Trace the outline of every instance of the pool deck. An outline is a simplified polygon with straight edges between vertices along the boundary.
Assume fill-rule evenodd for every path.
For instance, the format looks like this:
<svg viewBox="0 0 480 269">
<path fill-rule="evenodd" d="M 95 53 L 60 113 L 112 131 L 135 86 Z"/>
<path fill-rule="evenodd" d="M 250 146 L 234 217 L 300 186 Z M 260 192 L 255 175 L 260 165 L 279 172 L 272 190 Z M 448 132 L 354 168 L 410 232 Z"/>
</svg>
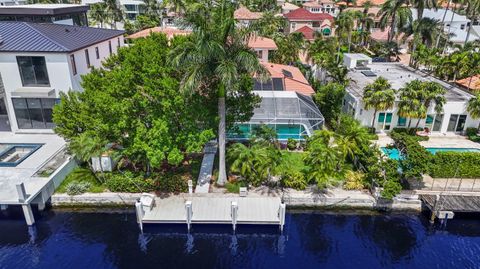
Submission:
<svg viewBox="0 0 480 269">
<path fill-rule="evenodd" d="M 48 182 L 45 178 L 33 177 L 34 173 L 49 159 L 65 147 L 65 141 L 59 136 L 52 134 L 17 134 L 9 132 L 0 132 L 0 143 L 14 143 L 23 144 L 28 143 L 43 144 L 40 148 L 15 167 L 0 167 L 0 205 L 17 205 L 21 204 L 16 187 L 17 184 L 24 183 L 25 189 L 28 196 L 32 197 L 37 195 Z"/>
<path fill-rule="evenodd" d="M 429 137 L 429 141 L 421 141 L 420 144 L 427 148 L 465 148 L 480 149 L 480 144 L 467 139 L 466 137 L 458 135 L 433 135 Z M 384 134 L 379 134 L 379 139 L 374 142 L 380 147 L 384 147 L 388 145 L 393 143 L 393 139 L 391 139 L 388 135 Z"/>
</svg>

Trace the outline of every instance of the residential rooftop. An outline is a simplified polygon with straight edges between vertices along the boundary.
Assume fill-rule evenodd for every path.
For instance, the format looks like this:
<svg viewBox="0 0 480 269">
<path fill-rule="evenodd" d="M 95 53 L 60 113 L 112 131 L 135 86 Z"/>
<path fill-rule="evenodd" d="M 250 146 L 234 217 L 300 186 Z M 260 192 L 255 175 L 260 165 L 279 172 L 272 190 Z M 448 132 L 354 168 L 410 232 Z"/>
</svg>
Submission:
<svg viewBox="0 0 480 269">
<path fill-rule="evenodd" d="M 25 5 L 3 6 L 0 9 L 0 15 L 36 15 L 40 16 L 49 15 L 51 16 L 68 14 L 82 12 L 86 12 L 90 9 L 88 5 L 71 4 L 31 4 L 29 5 Z"/>
<path fill-rule="evenodd" d="M 310 96 L 314 94 L 315 92 L 299 69 L 297 67 L 285 65 L 270 63 L 261 63 L 268 71 L 273 82 L 273 89 L 277 91 L 293 91 L 305 95 Z M 282 84 L 277 84 L 277 81 L 281 81 L 282 80 L 285 82 Z"/>
<path fill-rule="evenodd" d="M 325 13 L 313 13 L 303 8 L 299 8 L 299 9 L 294 10 L 284 15 L 285 18 L 290 21 L 318 21 L 329 20 L 333 22 L 334 20 L 333 16 L 329 14 Z"/>
<path fill-rule="evenodd" d="M 0 52 L 71 52 L 123 35 L 125 31 L 97 28 L 85 27 L 45 23 L 11 22 L 0 22 Z"/>
<path fill-rule="evenodd" d="M 436 82 L 443 86 L 447 90 L 446 97 L 447 101 L 454 102 L 463 102 L 467 101 L 473 97 L 471 94 L 453 85 L 422 72 L 411 68 L 399 63 L 371 63 L 367 68 L 351 69 L 348 74 L 348 76 L 351 80 L 350 84 L 347 90 L 357 98 L 363 98 L 363 90 L 365 86 L 375 81 L 379 77 L 383 77 L 389 81 L 393 89 L 397 90 L 404 87 L 409 82 L 418 79 L 422 81 L 429 81 Z"/>
<path fill-rule="evenodd" d="M 192 33 L 192 30 L 174 28 L 172 27 L 154 27 L 152 28 L 145 29 L 130 35 L 126 38 L 134 39 L 139 38 L 143 38 L 147 37 L 153 33 L 163 33 L 168 37 L 166 38 L 170 39 L 177 35 L 188 35 Z"/>
<path fill-rule="evenodd" d="M 248 41 L 248 47 L 255 49 L 260 49 L 277 50 L 278 48 L 274 40 L 269 38 L 258 36 L 252 36 Z"/>
<path fill-rule="evenodd" d="M 479 92 L 480 90 L 480 74 L 479 74 L 477 75 L 476 75 L 459 80 L 456 81 L 456 83 L 468 89 L 469 87 L 472 91 Z"/>
<path fill-rule="evenodd" d="M 247 8 L 242 6 L 243 7 L 241 7 L 234 11 L 234 18 L 238 20 L 256 20 L 261 18 L 262 17 L 262 13 L 260 12 L 253 12 L 248 9 Z"/>
</svg>

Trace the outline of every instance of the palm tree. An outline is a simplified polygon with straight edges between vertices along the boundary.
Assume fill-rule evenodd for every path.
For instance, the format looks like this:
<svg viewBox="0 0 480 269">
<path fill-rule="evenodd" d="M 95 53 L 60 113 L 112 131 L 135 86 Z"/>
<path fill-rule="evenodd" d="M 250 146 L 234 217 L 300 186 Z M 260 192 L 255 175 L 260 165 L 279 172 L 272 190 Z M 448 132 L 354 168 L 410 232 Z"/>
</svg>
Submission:
<svg viewBox="0 0 480 269">
<path fill-rule="evenodd" d="M 263 13 L 260 19 L 253 22 L 250 26 L 252 31 L 256 32 L 260 36 L 272 38 L 280 34 L 278 30 L 286 28 L 287 23 L 286 19 L 282 16 L 277 16 L 273 11 L 268 11 Z"/>
<path fill-rule="evenodd" d="M 359 21 L 361 34 L 360 32 L 362 42 L 360 42 L 364 45 L 365 45 L 367 40 L 370 33 L 370 31 L 374 24 L 374 20 L 375 14 L 369 12 L 369 8 L 371 7 L 372 3 L 368 0 L 363 4 L 364 8 L 362 12 L 358 13 L 357 14 L 357 20 Z"/>
<path fill-rule="evenodd" d="M 418 95 L 424 88 L 424 86 L 420 80 L 413 80 L 405 85 L 405 87 L 399 89 L 399 96 L 398 109 L 397 114 L 401 117 L 405 118 L 409 118 L 409 122 L 407 127 L 410 128 L 412 118 L 416 118 L 419 117 L 420 110 L 422 106 L 420 99 L 419 100 Z"/>
<path fill-rule="evenodd" d="M 364 91 L 363 97 L 364 105 L 366 110 L 374 109 L 374 113 L 371 128 L 374 129 L 377 112 L 393 108 L 395 101 L 395 90 L 391 86 L 387 79 L 379 77 L 372 83 L 365 86 Z"/>
<path fill-rule="evenodd" d="M 443 28 L 444 24 L 446 17 L 448 11 L 451 3 L 452 1 L 453 0 L 448 0 L 447 3 L 447 5 L 444 12 L 441 23 L 441 24 Z M 436 40 L 435 47 L 436 48 L 438 48 L 440 40 L 440 35 L 438 35 Z"/>
<path fill-rule="evenodd" d="M 389 24 L 390 28 L 387 41 L 391 42 L 395 36 L 395 30 L 401 28 L 406 25 L 412 21 L 412 14 L 410 9 L 407 5 L 409 0 L 387 0 L 381 7 L 377 15 L 380 16 L 380 26 L 383 32 Z"/>
<path fill-rule="evenodd" d="M 469 100 L 467 104 L 467 111 L 473 119 L 477 119 L 480 118 L 480 93 L 477 93 L 474 97 Z M 480 129 L 480 124 L 479 127 Z"/>
<path fill-rule="evenodd" d="M 410 2 L 417 11 L 417 20 L 421 20 L 423 17 L 424 8 L 425 9 L 432 9 L 432 8 L 436 10 L 438 6 L 437 0 L 411 0 Z"/>
<path fill-rule="evenodd" d="M 90 169 L 95 176 L 95 172 L 93 168 L 92 159 L 94 157 L 100 158 L 100 167 L 101 165 L 101 156 L 105 151 L 107 142 L 100 138 L 95 136 L 88 132 L 84 132 L 79 135 L 73 139 L 69 142 L 68 147 L 69 151 L 79 160 L 87 163 Z M 103 173 L 103 169 L 101 168 L 101 172 Z M 101 180 L 97 178 L 97 180 Z"/>
<path fill-rule="evenodd" d="M 471 22 L 468 26 L 467 34 L 464 43 L 464 45 L 468 42 L 471 32 L 472 25 L 474 20 L 478 18 L 477 17 L 480 12 L 480 0 L 464 0 L 463 3 L 467 7 L 466 10 L 466 15 L 471 21 Z"/>
<path fill-rule="evenodd" d="M 103 0 L 105 4 L 105 12 L 109 21 L 111 21 L 111 28 L 116 29 L 117 29 L 117 22 L 120 22 L 124 20 L 124 16 L 123 12 L 118 3 L 117 0 Z"/>
<path fill-rule="evenodd" d="M 417 116 L 416 116 L 419 120 L 417 121 L 416 128 L 418 127 L 420 120 L 427 117 L 427 113 L 431 105 L 434 104 L 434 110 L 437 114 L 441 114 L 443 111 L 443 107 L 446 102 L 445 94 L 446 92 L 445 88 L 436 82 L 422 82 L 422 87 L 417 95 L 417 97 L 421 104 L 421 108 L 417 110 Z"/>
<path fill-rule="evenodd" d="M 285 64 L 292 64 L 295 62 L 299 61 L 299 57 L 300 53 L 305 46 L 305 42 L 303 34 L 298 32 L 294 32 L 287 35 L 282 35 L 280 34 L 275 37 L 275 42 L 278 48 L 272 55 L 272 61 L 276 63 Z"/>
<path fill-rule="evenodd" d="M 336 27 L 336 32 L 337 36 L 343 38 L 347 37 L 348 48 L 348 52 L 350 52 L 352 33 L 353 30 L 355 26 L 355 18 L 357 17 L 356 12 L 352 11 L 345 11 L 347 12 L 343 12 L 338 15 L 335 21 Z"/>
<path fill-rule="evenodd" d="M 98 2 L 100 3 L 95 3 L 91 5 L 88 14 L 91 20 L 96 24 L 100 26 L 100 28 L 103 28 L 104 24 L 108 18 L 107 19 L 106 12 L 106 4 L 103 2 Z"/>
<path fill-rule="evenodd" d="M 412 65 L 414 59 L 413 55 L 415 54 L 417 46 L 420 42 L 428 46 L 432 45 L 436 36 L 443 34 L 443 27 L 438 20 L 436 20 L 429 18 L 422 18 L 422 19 L 414 21 L 401 29 L 399 30 L 404 33 L 402 39 L 404 42 L 413 35 L 412 50 L 412 56 L 410 59 L 410 65 Z"/>
<path fill-rule="evenodd" d="M 163 10 L 162 5 L 159 1 L 155 0 L 142 0 L 144 4 L 144 14 L 147 16 L 152 17 L 150 18 L 160 19 Z"/>
<path fill-rule="evenodd" d="M 225 134 L 226 114 L 225 99 L 229 93 L 233 94 L 238 89 L 241 76 L 256 74 L 265 77 L 267 72 L 260 63 L 254 52 L 247 47 L 248 36 L 241 34 L 236 28 L 233 16 L 234 6 L 230 1 L 223 0 L 214 6 L 212 0 L 205 0 L 204 4 L 195 6 L 193 10 L 189 10 L 185 15 L 185 21 L 192 29 L 191 39 L 172 50 L 170 60 L 173 65 L 184 70 L 181 86 L 182 90 L 186 92 L 196 91 L 205 94 L 214 95 L 218 100 L 218 112 L 219 116 L 218 131 L 219 153 L 219 175 L 217 183 L 222 186 L 226 180 L 225 155 Z"/>
</svg>

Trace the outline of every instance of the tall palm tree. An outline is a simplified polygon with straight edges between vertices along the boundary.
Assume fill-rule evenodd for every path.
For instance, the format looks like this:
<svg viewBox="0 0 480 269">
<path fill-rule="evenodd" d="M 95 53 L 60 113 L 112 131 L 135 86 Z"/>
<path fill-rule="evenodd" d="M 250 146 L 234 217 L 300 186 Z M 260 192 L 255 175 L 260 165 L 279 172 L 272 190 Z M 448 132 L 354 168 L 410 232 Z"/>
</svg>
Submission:
<svg viewBox="0 0 480 269">
<path fill-rule="evenodd" d="M 355 20 L 357 16 L 357 13 L 353 11 L 345 11 L 347 12 L 343 12 L 338 15 L 335 21 L 336 27 L 336 33 L 338 37 L 343 38 L 347 38 L 348 48 L 348 52 L 350 52 L 351 45 L 352 31 L 354 30 L 355 24 Z"/>
<path fill-rule="evenodd" d="M 417 94 L 417 98 L 419 99 L 421 106 L 417 111 L 416 119 L 417 117 L 418 119 L 416 127 L 417 129 L 421 118 L 422 119 L 427 118 L 427 113 L 429 109 L 432 104 L 434 105 L 434 110 L 437 114 L 441 114 L 443 111 L 443 107 L 446 102 L 445 94 L 446 92 L 445 88 L 436 82 L 422 82 L 422 88 L 418 89 L 421 91 Z"/>
<path fill-rule="evenodd" d="M 113 29 L 117 29 L 117 22 L 122 22 L 124 19 L 124 15 L 122 10 L 117 0 L 103 0 L 105 4 L 105 12 L 107 15 L 109 21 L 111 21 L 111 26 Z"/>
<path fill-rule="evenodd" d="M 260 19 L 253 22 L 250 26 L 252 29 L 254 31 L 260 36 L 272 38 L 280 34 L 278 30 L 286 28 L 287 23 L 286 19 L 282 16 L 277 16 L 273 11 L 268 11 L 263 13 Z"/>
<path fill-rule="evenodd" d="M 88 13 L 88 15 L 93 22 L 101 28 L 103 28 L 104 24 L 107 20 L 108 19 L 106 15 L 106 4 L 103 2 L 98 2 L 100 3 L 95 3 L 91 5 L 90 4 L 90 9 Z"/>
<path fill-rule="evenodd" d="M 464 45 L 468 42 L 471 32 L 472 25 L 474 20 L 476 19 L 480 12 L 480 0 L 464 0 L 463 3 L 467 7 L 466 10 L 466 15 L 469 19 L 470 17 L 471 22 L 468 26 L 467 34 L 464 43 Z"/>
<path fill-rule="evenodd" d="M 381 7 L 377 15 L 380 16 L 380 26 L 383 32 L 388 25 L 390 26 L 388 37 L 388 42 L 391 42 L 395 36 L 395 31 L 400 28 L 406 25 L 412 21 L 412 14 L 410 9 L 407 5 L 409 0 L 387 0 Z"/>
<path fill-rule="evenodd" d="M 445 9 L 444 13 L 442 17 L 441 26 L 442 24 L 442 31 L 443 29 L 443 28 L 445 21 L 447 13 L 450 7 L 450 5 L 452 2 L 452 0 L 448 0 L 447 3 L 447 5 Z M 436 48 L 438 48 L 440 40 L 441 35 L 438 35 L 436 40 L 435 47 Z"/>
<path fill-rule="evenodd" d="M 266 71 L 260 63 L 254 52 L 247 47 L 248 36 L 244 36 L 235 26 L 233 15 L 235 7 L 231 1 L 225 0 L 218 1 L 204 0 L 203 4 L 195 5 L 194 9 L 189 9 L 185 15 L 185 21 L 192 29 L 191 40 L 180 45 L 171 52 L 170 59 L 173 65 L 184 71 L 181 87 L 185 92 L 195 91 L 214 96 L 218 99 L 218 112 L 219 116 L 218 131 L 219 153 L 219 175 L 217 183 L 222 186 L 226 180 L 225 155 L 225 134 L 226 114 L 225 99 L 229 93 L 233 95 L 239 87 L 240 78 L 245 75 L 257 74 L 266 76 Z"/>
<path fill-rule="evenodd" d="M 467 111 L 470 115 L 472 118 L 476 119 L 480 118 L 480 93 L 477 93 L 474 97 L 469 100 L 467 104 Z M 479 127 L 480 129 L 480 124 Z"/>
<path fill-rule="evenodd" d="M 425 9 L 434 9 L 436 10 L 438 6 L 437 0 L 411 0 L 410 2 L 417 11 L 417 20 L 421 20 L 423 17 L 424 8 Z"/>
<path fill-rule="evenodd" d="M 421 43 L 428 46 L 432 45 L 436 36 L 443 34 L 443 27 L 438 20 L 436 20 L 429 18 L 423 18 L 419 20 L 416 20 L 399 30 L 404 33 L 402 40 L 405 42 L 409 37 L 413 36 L 412 47 L 412 52 L 411 50 L 412 57 L 410 57 L 410 65 L 413 65 L 414 61 L 414 57 L 418 44 Z"/>
<path fill-rule="evenodd" d="M 372 4 L 369 0 L 367 0 L 363 5 L 363 11 L 358 13 L 357 14 L 357 20 L 359 21 L 360 27 L 362 44 L 365 45 L 369 34 L 370 34 L 370 31 L 374 24 L 374 20 L 375 14 L 369 12 L 369 10 Z"/>
<path fill-rule="evenodd" d="M 157 0 L 142 0 L 144 4 L 144 14 L 152 18 L 159 19 L 161 19 L 160 18 L 162 14 L 162 4 Z"/>
<path fill-rule="evenodd" d="M 377 112 L 393 108 L 395 101 L 395 90 L 391 86 L 387 79 L 379 77 L 372 83 L 365 86 L 363 96 L 364 106 L 366 110 L 374 109 L 374 113 L 372 123 L 372 129 L 375 128 L 375 123 Z"/>
<path fill-rule="evenodd" d="M 305 42 L 303 34 L 298 32 L 294 32 L 286 35 L 280 34 L 276 35 L 275 40 L 274 38 L 276 44 L 278 48 L 272 55 L 272 61 L 276 63 L 285 64 L 292 64 L 295 62 L 299 61 L 299 57 L 300 53 L 304 47 L 306 42 Z"/>
</svg>

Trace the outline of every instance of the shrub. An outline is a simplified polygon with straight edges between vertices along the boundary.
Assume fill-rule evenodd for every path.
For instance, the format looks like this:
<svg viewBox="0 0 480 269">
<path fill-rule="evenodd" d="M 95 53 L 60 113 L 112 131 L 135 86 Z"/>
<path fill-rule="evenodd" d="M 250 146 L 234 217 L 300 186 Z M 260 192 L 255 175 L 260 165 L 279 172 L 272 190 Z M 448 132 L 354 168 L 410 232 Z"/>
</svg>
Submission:
<svg viewBox="0 0 480 269">
<path fill-rule="evenodd" d="M 364 173 L 348 170 L 345 175 L 345 179 L 344 188 L 348 190 L 361 190 L 365 188 L 364 182 L 366 177 Z"/>
<path fill-rule="evenodd" d="M 434 156 L 432 162 L 430 166 L 430 176 L 437 178 L 480 178 L 480 153 L 474 152 L 437 152 Z"/>
<path fill-rule="evenodd" d="M 282 186 L 289 188 L 292 188 L 298 190 L 304 190 L 307 186 L 307 181 L 303 173 L 299 171 L 296 171 L 290 170 L 288 171 L 284 171 L 284 173 L 281 178 L 281 182 Z"/>
<path fill-rule="evenodd" d="M 400 161 L 400 165 L 404 174 L 405 178 L 420 178 L 422 174 L 427 173 L 431 164 L 432 157 L 433 155 L 426 150 L 423 146 L 421 146 L 416 138 L 405 133 L 392 133 L 391 136 L 394 141 L 394 145 L 400 152 L 400 153 L 406 157 Z"/>
<path fill-rule="evenodd" d="M 423 128 L 401 128 L 395 127 L 397 128 L 393 128 L 391 133 L 390 136 L 395 133 L 404 134 L 405 134 L 412 137 L 413 138 L 418 141 L 428 141 L 430 137 L 426 136 L 420 136 L 416 135 L 416 132 L 419 131 L 423 131 Z"/>
<path fill-rule="evenodd" d="M 73 181 L 66 185 L 66 193 L 69 195 L 78 195 L 82 194 L 86 192 L 90 189 L 91 185 L 89 182 L 85 182 Z"/>
<path fill-rule="evenodd" d="M 246 185 L 247 184 L 243 181 L 235 181 L 233 182 L 227 182 L 225 185 L 226 188 L 228 192 L 233 193 L 239 193 L 240 189 L 240 187 L 245 187 Z"/>
<path fill-rule="evenodd" d="M 113 192 L 127 192 L 131 193 L 146 192 L 150 192 L 155 190 L 155 185 L 153 180 L 148 178 L 146 179 L 141 175 L 136 175 L 131 172 L 127 172 L 123 173 L 105 173 L 106 181 L 106 185 L 109 190 Z"/>
<path fill-rule="evenodd" d="M 383 187 L 383 191 L 381 193 L 381 197 L 389 200 L 393 199 L 396 195 L 400 193 L 402 189 L 402 187 L 399 181 L 393 180 L 387 180 L 384 185 Z"/>
<path fill-rule="evenodd" d="M 188 192 L 188 181 L 190 177 L 186 175 L 182 175 L 162 174 L 163 175 L 159 175 L 156 179 L 157 190 L 167 193 L 175 193 Z"/>
<path fill-rule="evenodd" d="M 470 127 L 466 129 L 466 134 L 468 137 L 473 136 L 477 136 L 478 129 L 473 127 Z"/>
<path fill-rule="evenodd" d="M 297 147 L 297 142 L 296 140 L 292 138 L 288 138 L 287 144 L 287 148 L 290 150 L 295 150 Z"/>
</svg>

